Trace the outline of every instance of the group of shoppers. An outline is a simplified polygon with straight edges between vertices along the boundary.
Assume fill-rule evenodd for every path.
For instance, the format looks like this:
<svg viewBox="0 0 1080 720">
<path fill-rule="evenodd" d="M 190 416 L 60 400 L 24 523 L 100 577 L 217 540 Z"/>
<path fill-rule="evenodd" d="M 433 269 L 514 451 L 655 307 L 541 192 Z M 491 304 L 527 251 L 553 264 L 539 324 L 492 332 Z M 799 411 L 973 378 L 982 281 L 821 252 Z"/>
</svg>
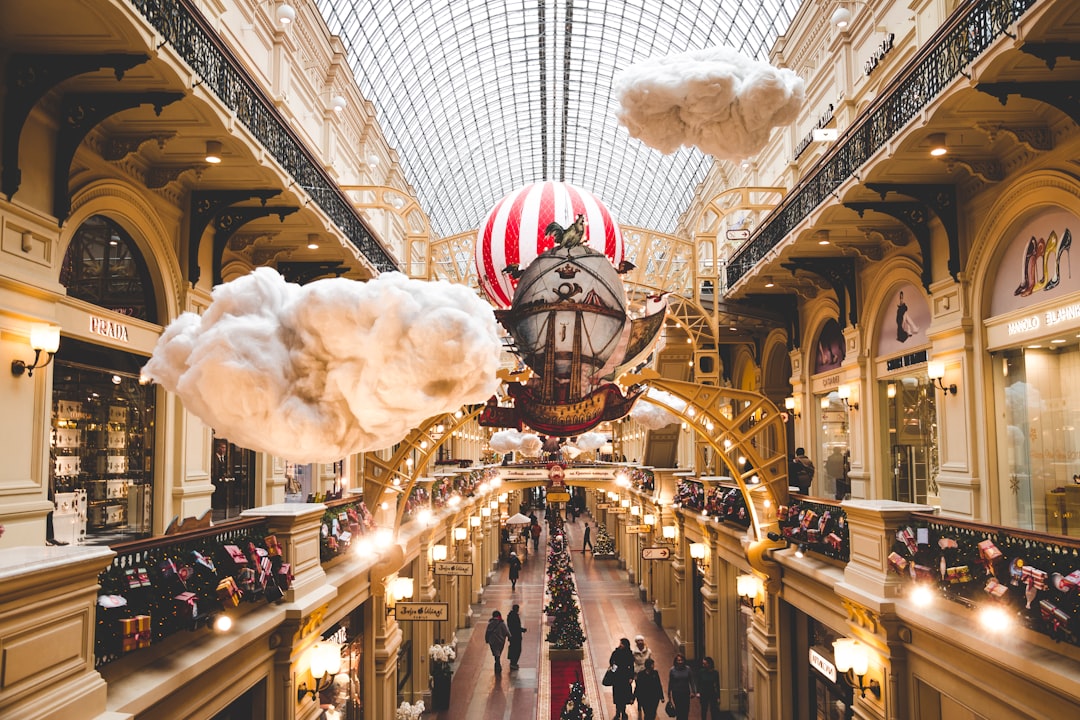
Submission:
<svg viewBox="0 0 1080 720">
<path fill-rule="evenodd" d="M 637 635 L 632 647 L 628 638 L 622 638 L 610 657 L 608 676 L 611 682 L 615 713 L 614 720 L 629 720 L 626 708 L 637 701 L 639 718 L 643 720 L 656 720 L 658 705 L 666 699 L 659 673 L 643 636 Z M 700 699 L 702 720 L 719 720 L 719 674 L 711 657 L 706 657 L 695 673 L 681 653 L 677 653 L 668 674 L 667 691 L 668 704 L 672 706 L 676 720 L 688 720 L 692 697 Z"/>
</svg>

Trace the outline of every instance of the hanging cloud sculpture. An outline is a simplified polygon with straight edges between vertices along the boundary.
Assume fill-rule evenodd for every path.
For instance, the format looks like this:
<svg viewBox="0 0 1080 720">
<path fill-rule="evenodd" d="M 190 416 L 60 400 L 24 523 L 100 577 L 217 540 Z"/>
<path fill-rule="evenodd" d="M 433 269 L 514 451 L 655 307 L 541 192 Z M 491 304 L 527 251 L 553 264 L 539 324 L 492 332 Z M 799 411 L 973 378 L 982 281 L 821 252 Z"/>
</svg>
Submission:
<svg viewBox="0 0 1080 720">
<path fill-rule="evenodd" d="M 262 268 L 214 289 L 212 303 L 202 316 L 185 312 L 167 327 L 141 374 L 179 396 L 186 408 L 235 444 L 298 462 L 331 462 L 351 454 L 389 447 L 429 417 L 488 399 L 496 391 L 501 345 L 492 308 L 464 285 L 413 280 L 399 273 L 387 273 L 365 283 L 341 278 L 321 280 L 302 286 L 286 282 L 274 269 Z"/>
<path fill-rule="evenodd" d="M 805 100 L 805 82 L 789 69 L 781 69 L 743 55 L 729 48 L 715 47 L 645 60 L 628 67 L 615 77 L 614 89 L 621 106 L 616 116 L 634 138 L 668 155 L 682 146 L 694 146 L 718 159 L 737 161 L 755 155 L 765 147 L 773 128 L 794 122 Z"/>
<path fill-rule="evenodd" d="M 644 397 L 637 402 L 630 413 L 630 417 L 649 430 L 659 430 L 679 421 L 677 417 L 666 408 L 649 401 L 654 400 L 681 411 L 685 408 L 685 402 L 671 394 L 651 387 Z"/>
<path fill-rule="evenodd" d="M 495 452 L 503 454 L 516 451 L 526 456 L 532 457 L 539 455 L 543 443 L 535 433 L 525 433 L 512 429 L 496 431 L 489 441 L 490 448 Z"/>
</svg>

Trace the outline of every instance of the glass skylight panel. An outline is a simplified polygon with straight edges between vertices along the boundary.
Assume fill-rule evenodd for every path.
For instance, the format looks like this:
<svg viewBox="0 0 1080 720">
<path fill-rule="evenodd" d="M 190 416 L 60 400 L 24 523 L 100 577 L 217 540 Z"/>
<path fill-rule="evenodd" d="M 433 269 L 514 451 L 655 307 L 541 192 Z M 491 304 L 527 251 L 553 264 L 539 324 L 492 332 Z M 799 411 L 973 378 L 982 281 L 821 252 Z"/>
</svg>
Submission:
<svg viewBox="0 0 1080 720">
<path fill-rule="evenodd" d="M 405 177 L 415 189 L 436 234 L 446 236 L 476 228 L 497 200 L 524 183 L 564 179 L 599 195 L 621 222 L 667 232 L 673 230 L 712 161 L 697 150 L 683 148 L 668 157 L 646 147 L 618 125 L 611 82 L 619 70 L 646 58 L 724 43 L 764 60 L 774 39 L 788 26 L 800 0 L 737 0 L 574 3 L 568 57 L 564 60 L 568 3 L 536 0 L 451 0 L 443 4 L 422 0 L 316 0 L 332 33 L 340 34 L 363 95 L 375 104 L 383 134 L 398 153 Z M 541 7 L 544 19 L 544 64 L 541 68 Z M 564 72 L 569 70 L 569 87 L 564 89 Z"/>
</svg>

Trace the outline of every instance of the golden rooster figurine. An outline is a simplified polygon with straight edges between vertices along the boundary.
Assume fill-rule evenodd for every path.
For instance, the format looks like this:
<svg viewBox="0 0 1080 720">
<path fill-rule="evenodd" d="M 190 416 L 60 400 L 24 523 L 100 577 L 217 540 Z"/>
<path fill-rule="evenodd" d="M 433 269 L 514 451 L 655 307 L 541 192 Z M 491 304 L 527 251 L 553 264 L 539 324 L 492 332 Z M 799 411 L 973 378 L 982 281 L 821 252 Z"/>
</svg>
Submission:
<svg viewBox="0 0 1080 720">
<path fill-rule="evenodd" d="M 578 246 L 584 243 L 585 239 L 585 218 L 584 214 L 578 214 L 573 224 L 564 229 L 558 222 L 551 222 L 546 228 L 544 233 L 545 237 L 554 237 L 557 246 L 564 248 L 569 248 Z"/>
</svg>

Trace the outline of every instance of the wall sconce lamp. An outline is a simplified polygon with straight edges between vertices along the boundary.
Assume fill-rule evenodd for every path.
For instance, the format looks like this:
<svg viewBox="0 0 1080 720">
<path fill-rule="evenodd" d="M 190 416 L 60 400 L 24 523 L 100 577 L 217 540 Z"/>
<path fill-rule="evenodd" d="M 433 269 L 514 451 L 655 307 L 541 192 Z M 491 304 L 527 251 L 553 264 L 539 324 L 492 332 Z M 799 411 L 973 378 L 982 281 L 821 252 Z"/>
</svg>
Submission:
<svg viewBox="0 0 1080 720">
<path fill-rule="evenodd" d="M 741 574 L 736 577 L 737 593 L 744 602 L 755 611 L 764 611 L 765 604 L 763 596 L 764 584 L 760 577 L 755 574 L 752 573 L 748 574 Z M 760 597 L 762 602 L 757 602 Z"/>
<path fill-rule="evenodd" d="M 468 532 L 467 528 L 463 527 L 455 527 L 453 530 L 453 539 L 456 541 L 465 541 L 467 538 Z"/>
<path fill-rule="evenodd" d="M 288 3 L 284 2 L 278 4 L 275 13 L 275 17 L 280 24 L 286 26 L 295 21 L 296 15 L 296 11 L 294 7 Z"/>
<path fill-rule="evenodd" d="M 308 689 L 306 683 L 301 684 L 297 691 L 297 703 L 301 702 L 305 696 L 310 694 L 313 700 L 317 700 L 319 694 L 329 689 L 341 667 L 341 652 L 339 644 L 327 642 L 319 642 L 312 646 L 308 653 L 310 673 L 315 682 L 315 687 Z"/>
<path fill-rule="evenodd" d="M 222 162 L 222 142 L 215 140 L 207 140 L 205 150 L 205 162 L 212 164 L 218 164 Z"/>
<path fill-rule="evenodd" d="M 831 24 L 842 30 L 849 26 L 852 18 L 852 14 L 847 5 L 855 3 L 866 5 L 859 0 L 844 0 L 833 13 L 830 20 Z"/>
<path fill-rule="evenodd" d="M 446 561 L 448 554 L 448 547 L 444 544 L 434 544 L 431 549 L 431 557 L 433 561 Z"/>
<path fill-rule="evenodd" d="M 863 681 L 869 667 L 869 654 L 866 646 L 851 638 L 839 638 L 833 642 L 834 650 L 834 660 L 836 668 L 843 675 L 844 679 L 851 687 L 860 691 L 860 697 L 864 697 L 867 689 L 880 701 L 881 695 L 880 683 L 876 680 Z"/>
<path fill-rule="evenodd" d="M 951 384 L 947 386 L 943 384 L 942 379 L 945 373 L 944 367 L 944 363 L 939 361 L 929 361 L 927 364 L 927 374 L 929 379 L 940 389 L 955 396 L 957 392 L 957 384 Z"/>
<path fill-rule="evenodd" d="M 946 133 L 933 133 L 928 136 L 929 154 L 933 157 L 942 157 L 948 153 L 948 149 L 946 141 Z"/>
<path fill-rule="evenodd" d="M 845 384 L 838 387 L 838 395 L 848 409 L 857 411 L 859 407 L 859 404 L 857 400 L 853 401 L 851 400 L 852 394 L 852 386 L 849 384 Z"/>
<path fill-rule="evenodd" d="M 650 513 L 643 514 L 642 523 L 653 527 L 656 523 L 656 518 L 654 514 Z"/>
<path fill-rule="evenodd" d="M 396 615 L 396 604 L 403 600 L 411 599 L 414 594 L 414 582 L 413 578 L 405 577 L 396 577 L 389 585 L 388 589 L 387 606 L 387 616 Z"/>
<path fill-rule="evenodd" d="M 493 510 L 489 507 L 481 507 L 480 511 L 482 518 L 490 518 Z"/>
<path fill-rule="evenodd" d="M 662 538 L 666 541 L 674 541 L 676 537 L 677 530 L 675 525 L 666 525 L 662 527 Z"/>
<path fill-rule="evenodd" d="M 641 507 L 637 505 L 634 505 L 629 508 L 629 512 L 631 516 L 636 517 L 640 516 L 642 511 Z"/>
<path fill-rule="evenodd" d="M 481 516 L 477 515 L 474 515 L 469 517 L 469 523 L 470 527 L 477 528 L 481 526 L 482 520 Z"/>
<path fill-rule="evenodd" d="M 339 113 L 345 110 L 348 104 L 346 98 L 341 95 L 335 95 L 331 97 L 330 102 L 331 107 L 335 112 Z"/>
<path fill-rule="evenodd" d="M 706 545 L 703 543 L 698 543 L 694 542 L 689 544 L 689 553 L 691 558 L 697 560 L 703 560 L 706 555 Z"/>
<path fill-rule="evenodd" d="M 785 400 L 785 408 L 788 414 L 789 418 L 797 418 L 801 417 L 801 413 L 798 411 L 795 398 L 792 396 L 788 396 Z"/>
<path fill-rule="evenodd" d="M 13 376 L 19 377 L 25 372 L 29 378 L 33 375 L 33 370 L 45 367 L 51 362 L 58 348 L 60 339 L 60 330 L 58 326 L 45 323 L 34 323 L 30 329 L 30 346 L 35 352 L 34 360 L 29 366 L 23 360 L 13 360 L 11 366 Z M 45 362 L 39 364 L 41 352 L 48 353 Z"/>
</svg>

